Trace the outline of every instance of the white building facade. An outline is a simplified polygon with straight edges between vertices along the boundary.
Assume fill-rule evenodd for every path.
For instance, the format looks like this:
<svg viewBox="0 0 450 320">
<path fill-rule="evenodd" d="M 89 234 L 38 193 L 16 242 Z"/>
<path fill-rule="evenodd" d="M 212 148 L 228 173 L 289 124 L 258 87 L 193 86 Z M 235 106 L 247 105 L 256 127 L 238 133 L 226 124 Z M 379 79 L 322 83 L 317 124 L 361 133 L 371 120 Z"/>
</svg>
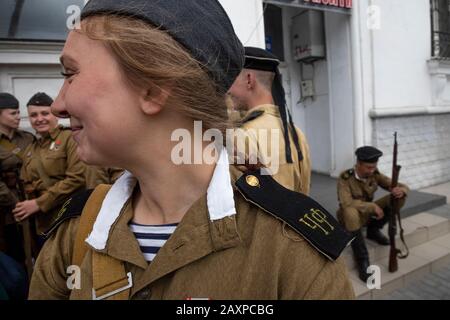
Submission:
<svg viewBox="0 0 450 320">
<path fill-rule="evenodd" d="M 399 151 L 399 162 L 402 166 L 401 179 L 415 189 L 450 181 L 450 53 L 449 0 L 416 0 L 412 1 L 378 0 L 220 0 L 231 19 L 237 33 L 244 45 L 270 48 L 283 61 L 281 66 L 289 107 L 296 123 L 306 134 L 310 144 L 314 171 L 334 176 L 354 165 L 354 149 L 363 145 L 374 145 L 386 153 L 380 162 L 380 169 L 390 175 L 392 156 L 393 134 L 398 131 Z M 5 10 L 0 10 L 0 90 L 15 94 L 21 102 L 22 114 L 26 114 L 25 105 L 31 95 L 38 91 L 44 91 L 55 97 L 62 82 L 58 57 L 64 43 L 61 35 L 47 35 L 47 39 L 40 39 L 29 30 L 39 30 L 39 26 L 10 27 L 15 8 L 9 7 L 9 16 L 5 16 Z M 76 11 L 73 6 L 81 7 L 85 0 L 39 0 L 40 8 L 58 5 L 58 13 L 63 19 L 57 20 L 59 30 L 66 27 L 63 23 Z M 22 2 L 21 13 L 37 11 L 30 5 L 37 0 L 2 0 L 0 6 L 11 5 Z M 319 57 L 297 61 L 302 53 L 313 55 L 308 47 L 298 46 L 299 42 L 310 44 Z M 312 40 L 301 42 L 312 33 Z M 51 29 L 53 25 L 49 23 L 46 28 Z M 12 37 L 14 32 L 22 36 Z M 46 21 L 46 16 L 39 18 Z"/>
<path fill-rule="evenodd" d="M 278 1 L 246 0 L 248 6 L 263 7 L 265 20 L 274 18 L 266 12 L 274 5 L 281 10 L 283 30 L 278 35 L 283 37 L 283 73 L 291 110 L 297 125 L 303 129 L 310 143 L 314 171 L 336 176 L 343 170 L 351 168 L 354 162 L 354 150 L 361 145 L 374 145 L 386 154 L 380 161 L 380 170 L 390 175 L 394 132 L 398 132 L 399 152 L 399 163 L 402 167 L 401 178 L 413 188 L 419 188 L 450 181 L 450 24 L 449 13 L 450 0 L 421 0 L 409 1 L 375 0 L 334 1 L 330 0 L 282 0 Z M 294 58 L 295 31 L 296 17 L 309 9 L 323 11 L 325 58 L 311 63 L 299 63 Z M 250 40 L 242 36 L 246 32 L 236 23 L 235 27 L 246 45 L 273 46 L 265 33 L 266 43 L 262 43 L 260 33 L 272 30 L 266 26 L 273 21 L 260 22 L 260 11 L 249 11 L 246 18 L 260 28 Z M 312 82 L 314 95 L 302 97 L 302 81 Z M 222 0 L 239 8 L 242 1 Z M 233 21 L 237 20 L 230 11 Z"/>
</svg>

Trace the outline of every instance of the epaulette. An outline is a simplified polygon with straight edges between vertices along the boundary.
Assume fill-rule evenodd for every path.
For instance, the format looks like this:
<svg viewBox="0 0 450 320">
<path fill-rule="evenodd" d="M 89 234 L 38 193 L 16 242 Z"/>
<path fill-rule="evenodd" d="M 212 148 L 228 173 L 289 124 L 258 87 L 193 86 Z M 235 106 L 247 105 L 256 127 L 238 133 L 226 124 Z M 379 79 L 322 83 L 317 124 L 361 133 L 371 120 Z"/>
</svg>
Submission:
<svg viewBox="0 0 450 320">
<path fill-rule="evenodd" d="M 67 220 L 80 216 L 83 210 L 85 204 L 89 198 L 93 190 L 84 190 L 76 193 L 63 204 L 57 216 L 52 224 L 48 230 L 41 234 L 45 239 L 49 238 L 51 234 L 55 232 L 61 224 Z"/>
<path fill-rule="evenodd" d="M 18 130 L 19 133 L 25 136 L 31 136 L 34 142 L 36 139 L 35 134 L 34 136 L 31 132 L 24 130 Z"/>
<path fill-rule="evenodd" d="M 351 169 L 344 171 L 341 175 L 340 177 L 345 180 L 348 180 L 352 175 L 353 177 L 354 171 L 354 169 Z"/>
<path fill-rule="evenodd" d="M 265 113 L 263 110 L 258 110 L 251 113 L 247 116 L 242 119 L 241 122 L 243 124 L 251 121 L 259 117 Z"/>
<path fill-rule="evenodd" d="M 345 248 L 353 239 L 350 233 L 345 230 L 331 214 L 313 199 L 303 194 L 291 191 L 279 184 L 269 175 L 261 175 L 259 171 L 248 172 L 243 174 L 236 183 L 237 188 L 247 201 L 251 202 L 276 218 L 285 222 L 297 232 L 317 250 L 329 259 L 333 261 L 337 259 Z"/>
<path fill-rule="evenodd" d="M 21 130 L 21 134 L 22 133 L 26 135 L 32 136 L 34 139 L 35 137 L 36 136 L 31 133 L 25 130 Z"/>
</svg>

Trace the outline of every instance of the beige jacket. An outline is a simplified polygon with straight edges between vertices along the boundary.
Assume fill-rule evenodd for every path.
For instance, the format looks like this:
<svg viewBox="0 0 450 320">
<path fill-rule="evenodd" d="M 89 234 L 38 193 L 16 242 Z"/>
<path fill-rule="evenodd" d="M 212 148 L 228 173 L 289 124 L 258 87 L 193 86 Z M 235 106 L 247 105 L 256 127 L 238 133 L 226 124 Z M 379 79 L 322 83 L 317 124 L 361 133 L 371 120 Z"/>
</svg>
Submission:
<svg viewBox="0 0 450 320">
<path fill-rule="evenodd" d="M 375 209 L 374 196 L 379 186 L 385 190 L 389 190 L 391 185 L 391 179 L 378 171 L 378 170 L 370 177 L 362 181 L 356 177 L 354 169 L 349 170 L 345 171 L 339 176 L 337 189 L 339 204 L 341 209 L 344 209 L 348 207 L 352 207 L 356 209 L 364 215 L 370 215 L 375 213 Z M 398 186 L 402 189 L 405 194 L 408 194 L 409 188 L 405 184 L 399 183 Z"/>
<path fill-rule="evenodd" d="M 133 283 L 130 299 L 175 299 L 198 298 L 225 299 L 354 299 L 354 292 L 342 259 L 332 263 L 290 228 L 246 200 L 234 186 L 235 182 L 243 173 L 227 165 L 216 177 L 226 177 L 212 180 L 208 194 L 200 198 L 188 211 L 170 238 L 160 250 L 151 264 L 146 263 L 135 237 L 128 225 L 133 217 L 133 209 L 129 200 L 134 188 L 133 179 L 130 174 L 124 174 L 109 191 L 114 200 L 103 202 L 104 214 L 100 213 L 96 221 L 102 228 L 95 227 L 87 240 L 89 249 L 81 265 L 81 286 L 79 290 L 69 290 L 66 284 L 68 278 L 67 269 L 71 264 L 75 236 L 80 218 L 74 218 L 62 224 L 57 232 L 47 241 L 38 258 L 31 283 L 30 299 L 92 299 L 92 250 L 100 252 L 125 262 L 126 271 L 132 273 Z M 120 212 L 115 212 L 111 204 L 125 204 Z M 114 189 L 126 186 L 132 186 L 124 192 L 116 194 Z M 115 222 L 102 223 L 117 215 Z M 212 203 L 221 204 L 216 207 Z"/>
<path fill-rule="evenodd" d="M 47 230 L 56 217 L 58 209 L 70 196 L 74 192 L 85 187 L 85 178 L 84 176 L 85 166 L 79 159 L 76 152 L 76 145 L 71 135 L 71 131 L 63 128 L 59 126 L 44 137 L 41 137 L 26 149 L 24 164 L 21 171 L 21 176 L 24 181 L 25 189 L 34 190 L 37 203 L 41 211 L 35 215 L 36 219 L 36 226 L 38 234 Z M 40 165 L 38 158 L 42 164 L 41 168 L 48 178 L 48 187 L 40 172 Z"/>
<path fill-rule="evenodd" d="M 23 162 L 22 158 L 25 150 L 34 140 L 34 136 L 26 131 L 16 130 L 13 135 L 12 140 L 3 134 L 0 134 L 0 170 L 3 172 L 13 171 L 18 169 L 19 173 Z M 17 201 L 17 193 L 9 189 L 4 182 L 0 178 L 0 206 L 13 206 Z M 17 146 L 12 150 L 8 150 L 14 146 Z M 5 142 L 5 146 L 3 146 L 3 142 Z"/>
<path fill-rule="evenodd" d="M 256 145 L 258 149 L 258 156 L 263 158 L 266 163 L 270 163 L 269 158 L 273 157 L 272 155 L 273 141 L 277 144 L 278 148 L 273 150 L 278 153 L 279 170 L 271 176 L 279 183 L 290 190 L 303 193 L 308 195 L 310 191 L 311 169 L 311 164 L 309 146 L 306 138 L 302 131 L 296 127 L 296 131 L 299 138 L 299 143 L 303 156 L 303 160 L 299 162 L 298 156 L 291 133 L 290 134 L 291 152 L 293 161 L 292 165 L 286 162 L 286 153 L 282 122 L 279 112 L 278 107 L 268 104 L 252 108 L 242 120 L 241 128 L 247 131 L 254 130 L 258 134 L 253 138 L 256 140 L 249 145 Z M 267 129 L 267 139 L 260 139 L 263 137 L 257 131 L 262 129 Z M 278 139 L 272 139 L 272 130 L 278 130 Z M 246 147 L 246 153 L 248 156 L 248 147 Z"/>
</svg>

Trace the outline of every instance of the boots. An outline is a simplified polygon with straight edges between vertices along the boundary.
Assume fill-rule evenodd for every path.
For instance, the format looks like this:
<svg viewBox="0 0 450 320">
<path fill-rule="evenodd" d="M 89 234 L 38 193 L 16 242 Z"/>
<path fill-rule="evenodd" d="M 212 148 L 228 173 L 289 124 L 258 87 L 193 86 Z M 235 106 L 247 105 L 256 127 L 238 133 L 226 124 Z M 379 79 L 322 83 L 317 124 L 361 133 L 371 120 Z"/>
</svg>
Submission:
<svg viewBox="0 0 450 320">
<path fill-rule="evenodd" d="M 368 278 L 371 275 L 367 273 L 367 269 L 370 265 L 369 260 L 369 256 L 367 248 L 365 244 L 364 238 L 360 228 L 360 230 L 353 232 L 354 239 L 351 244 L 353 251 L 355 260 L 357 264 L 357 269 L 359 274 L 359 278 L 366 283 Z"/>
<path fill-rule="evenodd" d="M 381 232 L 379 228 L 368 226 L 367 229 L 367 238 L 376 242 L 381 245 L 386 246 L 388 246 L 390 243 L 388 238 Z"/>
<path fill-rule="evenodd" d="M 377 220 L 371 219 L 368 224 L 367 227 L 367 238 L 376 242 L 381 245 L 386 246 L 390 244 L 390 243 L 389 239 L 380 231 L 383 227 L 389 220 L 390 214 L 391 216 L 391 211 L 389 207 L 385 207 L 387 208 L 384 208 L 384 216 L 381 220 Z"/>
</svg>

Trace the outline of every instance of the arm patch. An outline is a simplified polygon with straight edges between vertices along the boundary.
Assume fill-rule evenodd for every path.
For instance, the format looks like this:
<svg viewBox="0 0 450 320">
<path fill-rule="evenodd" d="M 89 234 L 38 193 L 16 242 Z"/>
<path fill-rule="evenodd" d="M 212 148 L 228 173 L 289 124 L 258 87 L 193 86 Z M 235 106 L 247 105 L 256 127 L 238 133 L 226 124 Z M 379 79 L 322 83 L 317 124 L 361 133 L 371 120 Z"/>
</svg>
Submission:
<svg viewBox="0 0 450 320">
<path fill-rule="evenodd" d="M 276 218 L 285 222 L 290 226 L 321 253 L 329 259 L 333 261 L 337 259 L 345 248 L 353 239 L 351 235 L 343 228 L 331 214 L 313 199 L 303 194 L 295 192 L 285 188 L 279 184 L 269 175 L 261 175 L 260 171 L 246 172 L 236 183 L 237 188 L 247 201 L 251 202 Z"/>
<path fill-rule="evenodd" d="M 352 175 L 353 177 L 354 171 L 354 169 L 350 169 L 348 170 L 343 172 L 340 176 L 340 178 L 345 179 L 343 180 L 348 180 Z"/>
</svg>

